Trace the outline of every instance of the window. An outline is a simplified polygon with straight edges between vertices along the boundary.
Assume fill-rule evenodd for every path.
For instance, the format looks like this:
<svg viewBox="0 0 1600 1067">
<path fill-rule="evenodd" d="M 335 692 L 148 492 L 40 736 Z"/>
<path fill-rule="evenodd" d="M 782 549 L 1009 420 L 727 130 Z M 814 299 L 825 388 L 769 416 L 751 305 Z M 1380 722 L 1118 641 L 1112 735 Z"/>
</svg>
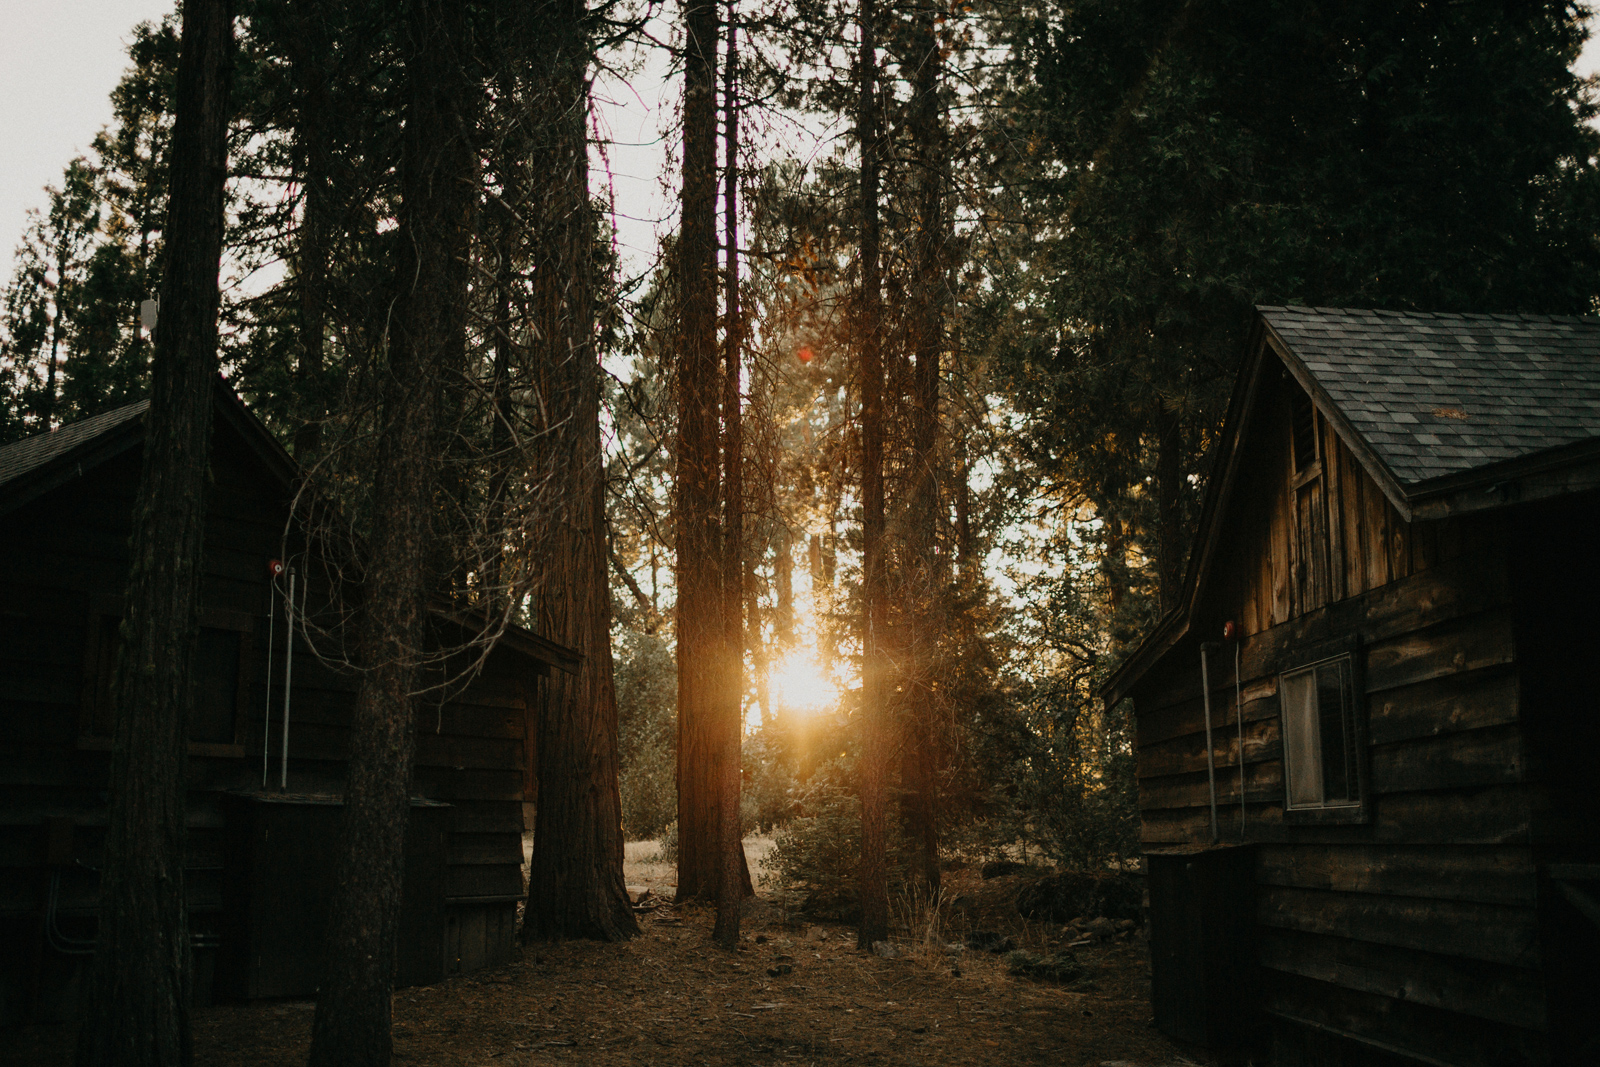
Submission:
<svg viewBox="0 0 1600 1067">
<path fill-rule="evenodd" d="M 1364 817 L 1364 793 L 1363 740 L 1358 717 L 1358 696 L 1352 655 L 1344 654 L 1281 674 L 1279 688 L 1282 716 L 1287 812 L 1331 812 L 1359 818 Z"/>
<path fill-rule="evenodd" d="M 197 636 L 192 667 L 194 688 L 188 735 L 192 754 L 222 756 L 243 754 L 238 735 L 247 685 L 242 671 L 248 647 L 247 623 L 221 617 L 207 620 L 220 625 L 203 625 Z M 107 747 L 114 733 L 115 709 L 111 691 L 116 658 L 121 646 L 120 617 L 102 610 L 95 613 L 86 656 L 80 747 L 99 749 Z M 226 613 L 207 613 L 216 617 Z"/>
</svg>

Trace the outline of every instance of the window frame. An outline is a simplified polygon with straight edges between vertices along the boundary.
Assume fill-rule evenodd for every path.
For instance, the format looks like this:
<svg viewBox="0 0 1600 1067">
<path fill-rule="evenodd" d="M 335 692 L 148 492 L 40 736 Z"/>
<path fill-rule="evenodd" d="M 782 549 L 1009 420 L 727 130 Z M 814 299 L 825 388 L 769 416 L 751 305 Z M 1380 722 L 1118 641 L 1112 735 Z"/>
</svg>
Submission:
<svg viewBox="0 0 1600 1067">
<path fill-rule="evenodd" d="M 1367 702 L 1364 689 L 1360 638 L 1352 637 L 1304 650 L 1277 672 L 1277 693 L 1283 772 L 1283 809 L 1285 823 L 1318 825 L 1370 823 L 1373 814 L 1369 772 L 1370 757 L 1367 724 Z M 1290 798 L 1295 770 L 1291 765 L 1291 724 L 1285 679 L 1323 666 L 1341 662 L 1348 664 L 1350 730 L 1353 735 L 1353 765 L 1350 769 L 1355 779 L 1355 802 L 1296 807 Z"/>
<path fill-rule="evenodd" d="M 93 597 L 89 606 L 85 627 L 85 639 L 81 673 L 82 681 L 76 747 L 88 751 L 111 751 L 114 738 L 96 731 L 95 720 L 100 700 L 101 665 L 114 650 L 105 648 L 104 627 L 106 619 L 121 621 L 123 614 L 123 599 L 114 597 Z M 247 613 L 217 609 L 200 611 L 198 622 L 202 628 L 235 632 L 239 642 L 238 675 L 233 719 L 234 727 L 232 742 L 187 741 L 189 756 L 220 758 L 244 758 L 246 725 L 252 681 L 251 668 L 255 619 Z"/>
</svg>

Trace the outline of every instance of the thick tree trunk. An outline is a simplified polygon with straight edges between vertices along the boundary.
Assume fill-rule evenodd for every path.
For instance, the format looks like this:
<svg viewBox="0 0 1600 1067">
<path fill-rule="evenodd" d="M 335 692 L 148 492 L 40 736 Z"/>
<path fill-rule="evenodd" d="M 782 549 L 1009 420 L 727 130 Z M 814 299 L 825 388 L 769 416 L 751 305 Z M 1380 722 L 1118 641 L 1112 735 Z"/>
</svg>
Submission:
<svg viewBox="0 0 1600 1067">
<path fill-rule="evenodd" d="M 141 476 L 130 546 L 131 568 L 115 682 L 117 715 L 111 764 L 110 805 L 100 889 L 100 926 L 76 1057 L 79 1067 L 135 1067 L 189 1064 L 191 1051 L 187 1005 L 190 953 L 183 886 L 187 735 L 201 570 L 205 487 L 209 465 L 216 356 L 219 263 L 223 238 L 229 72 L 233 41 L 231 5 L 225 0 L 189 0 L 184 4 L 166 239 L 166 262 Z"/>
<path fill-rule="evenodd" d="M 890 710 L 885 650 L 887 614 L 885 543 L 883 365 L 879 327 L 881 313 L 878 200 L 879 134 L 874 0 L 861 0 L 860 17 L 858 136 L 860 151 L 860 254 L 861 286 L 859 323 L 861 348 L 863 555 L 863 678 L 858 775 L 862 825 L 859 893 L 862 917 L 858 931 L 859 946 L 868 947 L 887 936 L 887 776 Z"/>
<path fill-rule="evenodd" d="M 384 1067 L 391 1058 L 390 1012 L 405 827 L 408 818 L 418 653 L 427 638 L 426 607 L 433 579 L 428 567 L 436 558 L 432 525 L 443 366 L 464 327 L 467 278 L 465 269 L 475 198 L 475 155 L 466 137 L 472 105 L 462 8 L 445 0 L 416 0 L 401 31 L 407 86 L 397 287 L 386 371 L 381 378 L 381 415 L 370 531 L 357 655 L 365 668 L 352 717 L 351 750 L 338 856 L 335 862 L 324 946 L 324 963 L 309 1059 L 311 1067 Z"/>
<path fill-rule="evenodd" d="M 539 789 L 528 903 L 522 936 L 525 940 L 581 937 L 615 942 L 638 933 L 623 879 L 617 711 L 610 640 L 610 597 L 604 505 L 604 460 L 599 439 L 600 373 L 593 337 L 593 228 L 588 199 L 587 131 L 589 46 L 581 0 L 560 0 L 537 16 L 540 77 L 549 99 L 549 151 L 539 170 L 546 182 L 543 239 L 536 253 L 534 310 L 538 322 L 537 359 L 552 400 L 564 418 L 553 430 L 549 447 L 561 493 L 548 550 L 552 564 L 541 595 L 541 629 L 552 638 L 585 654 L 577 675 L 554 674 L 546 680 L 539 737 Z"/>
<path fill-rule="evenodd" d="M 717 281 L 714 226 L 716 191 L 716 0 L 685 0 L 684 170 L 677 273 L 680 318 L 677 379 L 679 431 L 676 461 L 676 521 L 678 713 L 678 899 L 715 899 L 720 879 L 719 786 L 717 758 L 723 742 L 718 720 L 726 628 L 721 619 L 720 561 L 723 551 L 719 527 L 718 380 L 716 334 Z"/>
</svg>

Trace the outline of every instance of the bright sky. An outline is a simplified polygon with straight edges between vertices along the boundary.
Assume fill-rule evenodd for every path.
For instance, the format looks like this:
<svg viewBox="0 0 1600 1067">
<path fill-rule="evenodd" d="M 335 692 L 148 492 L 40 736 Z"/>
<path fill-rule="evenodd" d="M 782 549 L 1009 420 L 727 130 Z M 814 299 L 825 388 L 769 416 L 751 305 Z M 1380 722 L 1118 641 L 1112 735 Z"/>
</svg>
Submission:
<svg viewBox="0 0 1600 1067">
<path fill-rule="evenodd" d="M 10 280 L 14 252 L 25 226 L 27 210 L 45 206 L 44 185 L 59 183 L 66 164 L 77 155 L 86 154 L 96 133 L 113 119 L 109 96 L 127 66 L 126 48 L 133 27 L 142 21 L 158 19 L 176 6 L 173 0 L 4 0 L 0 37 L 0 263 L 0 287 Z M 599 136 L 612 142 L 597 159 L 596 182 L 603 181 L 608 171 L 614 183 L 619 240 L 629 269 L 644 269 L 655 250 L 654 226 L 673 205 L 661 191 L 662 129 L 674 116 L 676 88 L 664 84 L 660 60 L 631 76 L 629 85 L 604 76 L 597 87 Z M 661 25 L 655 32 L 670 35 L 670 25 Z"/>
</svg>

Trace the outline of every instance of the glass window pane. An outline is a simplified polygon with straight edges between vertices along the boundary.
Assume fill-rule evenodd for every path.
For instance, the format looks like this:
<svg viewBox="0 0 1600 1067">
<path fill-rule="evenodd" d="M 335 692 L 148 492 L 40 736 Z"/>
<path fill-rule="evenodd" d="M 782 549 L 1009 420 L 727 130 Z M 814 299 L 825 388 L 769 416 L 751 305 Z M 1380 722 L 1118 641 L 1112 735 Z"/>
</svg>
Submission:
<svg viewBox="0 0 1600 1067">
<path fill-rule="evenodd" d="M 1289 807 L 1320 806 L 1323 797 L 1322 764 L 1320 756 L 1321 740 L 1317 720 L 1315 671 L 1302 671 L 1282 677 L 1280 688 L 1283 716 L 1286 773 Z"/>
<path fill-rule="evenodd" d="M 1347 675 L 1343 660 L 1318 667 L 1315 672 L 1319 721 L 1320 753 L 1323 778 L 1323 801 L 1330 804 L 1349 803 L 1356 799 L 1353 760 L 1353 732 L 1350 727 Z"/>
<path fill-rule="evenodd" d="M 237 632 L 203 628 L 196 643 L 193 668 L 194 700 L 190 721 L 189 740 L 231 744 L 235 739 L 234 722 L 238 693 L 240 638 Z"/>
</svg>

